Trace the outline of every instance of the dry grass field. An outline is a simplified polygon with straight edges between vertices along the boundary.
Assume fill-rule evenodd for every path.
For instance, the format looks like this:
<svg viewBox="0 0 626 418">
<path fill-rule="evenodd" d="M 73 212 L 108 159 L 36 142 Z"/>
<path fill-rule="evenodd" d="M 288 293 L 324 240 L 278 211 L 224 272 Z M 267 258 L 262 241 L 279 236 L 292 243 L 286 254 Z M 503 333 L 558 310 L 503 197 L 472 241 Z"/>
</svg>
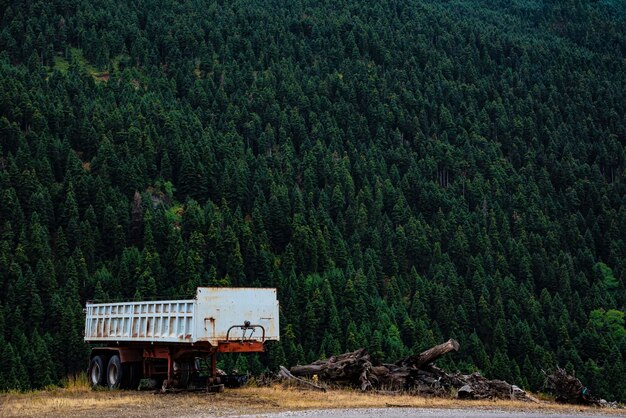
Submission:
<svg viewBox="0 0 626 418">
<path fill-rule="evenodd" d="M 0 394 L 0 417 L 84 417 L 109 417 L 113 416 L 140 417 L 165 416 L 170 417 L 229 416 L 247 414 L 263 415 L 269 413 L 295 410 L 341 408 L 409 407 L 426 408 L 463 408 L 513 410 L 526 410 L 569 413 L 591 411 L 595 414 L 601 414 L 605 410 L 575 406 L 566 406 L 544 401 L 532 404 L 514 401 L 461 401 L 453 399 L 431 398 L 406 395 L 392 395 L 343 390 L 331 390 L 325 393 L 275 385 L 271 387 L 249 387 L 227 390 L 223 393 L 189 393 L 163 394 L 144 391 L 115 391 L 103 390 L 93 391 L 83 382 L 69 384 L 66 388 L 23 393 L 10 393 Z M 626 414 L 626 410 L 612 410 L 605 411 L 612 414 Z"/>
</svg>

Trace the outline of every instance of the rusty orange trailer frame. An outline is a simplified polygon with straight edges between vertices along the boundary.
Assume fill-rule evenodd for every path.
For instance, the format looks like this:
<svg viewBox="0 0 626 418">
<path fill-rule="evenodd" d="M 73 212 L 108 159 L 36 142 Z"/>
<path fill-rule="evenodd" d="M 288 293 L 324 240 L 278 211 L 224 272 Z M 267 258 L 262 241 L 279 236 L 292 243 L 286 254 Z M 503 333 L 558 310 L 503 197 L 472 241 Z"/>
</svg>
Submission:
<svg viewBox="0 0 626 418">
<path fill-rule="evenodd" d="M 141 364 L 141 378 L 164 378 L 164 387 L 175 387 L 179 384 L 174 367 L 176 361 L 188 361 L 197 357 L 202 358 L 210 358 L 210 376 L 206 384 L 219 384 L 220 382 L 217 372 L 217 353 L 257 353 L 265 351 L 263 341 L 249 340 L 251 341 L 224 341 L 219 343 L 217 347 L 207 344 L 198 343 L 191 346 L 187 344 L 155 344 L 131 343 L 93 348 L 91 353 L 89 375 L 93 366 L 93 359 L 98 356 L 107 359 L 107 364 L 113 356 L 118 356 L 120 364 Z"/>
</svg>

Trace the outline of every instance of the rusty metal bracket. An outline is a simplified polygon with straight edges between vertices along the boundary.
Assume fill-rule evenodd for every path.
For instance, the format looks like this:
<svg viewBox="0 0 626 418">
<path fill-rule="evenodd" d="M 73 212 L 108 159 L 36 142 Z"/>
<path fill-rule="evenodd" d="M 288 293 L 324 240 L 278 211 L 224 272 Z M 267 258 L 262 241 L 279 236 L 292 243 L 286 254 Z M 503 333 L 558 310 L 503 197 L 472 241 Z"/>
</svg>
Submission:
<svg viewBox="0 0 626 418">
<path fill-rule="evenodd" d="M 245 334 L 246 330 L 252 330 L 252 333 L 250 334 L 250 338 L 254 332 L 255 328 L 260 328 L 262 332 L 261 341 L 262 342 L 266 341 L 265 340 L 265 328 L 261 325 L 252 325 L 249 321 L 245 321 L 243 325 L 235 325 L 230 327 L 227 332 L 226 337 L 226 342 L 230 341 L 229 335 L 232 329 L 238 328 L 242 330 L 244 332 L 240 341 L 244 341 L 245 339 Z"/>
<path fill-rule="evenodd" d="M 215 318 L 213 317 L 205 317 L 204 320 L 204 330 L 207 331 L 208 331 L 207 326 L 207 321 L 210 321 L 213 335 L 215 334 Z"/>
</svg>

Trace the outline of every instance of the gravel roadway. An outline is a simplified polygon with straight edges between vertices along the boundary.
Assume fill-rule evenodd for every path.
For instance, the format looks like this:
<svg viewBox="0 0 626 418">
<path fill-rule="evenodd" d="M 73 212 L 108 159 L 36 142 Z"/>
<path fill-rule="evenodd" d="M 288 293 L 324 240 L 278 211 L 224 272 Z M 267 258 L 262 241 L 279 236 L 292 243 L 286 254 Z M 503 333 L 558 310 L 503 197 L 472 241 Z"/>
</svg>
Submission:
<svg viewBox="0 0 626 418">
<path fill-rule="evenodd" d="M 439 409 L 417 408 L 367 408 L 365 409 L 337 409 L 292 411 L 288 412 L 240 416 L 239 418 L 265 417 L 270 418 L 298 418 L 302 417 L 311 418 L 361 418 L 366 417 L 389 418 L 427 417 L 456 418 L 564 418 L 570 417 L 575 418 L 590 417 L 613 418 L 624 418 L 626 415 L 614 415 L 602 413 L 565 413 L 548 411 L 544 412 L 530 411 L 479 410 L 475 409 Z"/>
</svg>

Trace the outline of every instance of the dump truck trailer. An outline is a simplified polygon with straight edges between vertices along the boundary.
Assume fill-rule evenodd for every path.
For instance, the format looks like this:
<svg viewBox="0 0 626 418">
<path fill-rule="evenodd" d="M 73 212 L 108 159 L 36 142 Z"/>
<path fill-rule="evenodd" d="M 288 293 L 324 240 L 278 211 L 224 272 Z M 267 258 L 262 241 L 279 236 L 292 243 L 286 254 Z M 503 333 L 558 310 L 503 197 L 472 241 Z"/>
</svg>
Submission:
<svg viewBox="0 0 626 418">
<path fill-rule="evenodd" d="M 279 341 L 279 306 L 276 295 L 276 289 L 264 288 L 220 288 L 198 287 L 195 298 L 190 300 L 149 301 L 117 303 L 86 303 L 85 342 L 98 345 L 91 350 L 88 374 L 92 387 L 107 386 L 111 388 L 137 388 L 141 379 L 148 379 L 152 386 L 160 386 L 164 389 L 174 388 L 207 387 L 223 384 L 224 378 L 219 376 L 216 366 L 216 353 L 239 353 L 262 352 L 267 341 Z"/>
</svg>

